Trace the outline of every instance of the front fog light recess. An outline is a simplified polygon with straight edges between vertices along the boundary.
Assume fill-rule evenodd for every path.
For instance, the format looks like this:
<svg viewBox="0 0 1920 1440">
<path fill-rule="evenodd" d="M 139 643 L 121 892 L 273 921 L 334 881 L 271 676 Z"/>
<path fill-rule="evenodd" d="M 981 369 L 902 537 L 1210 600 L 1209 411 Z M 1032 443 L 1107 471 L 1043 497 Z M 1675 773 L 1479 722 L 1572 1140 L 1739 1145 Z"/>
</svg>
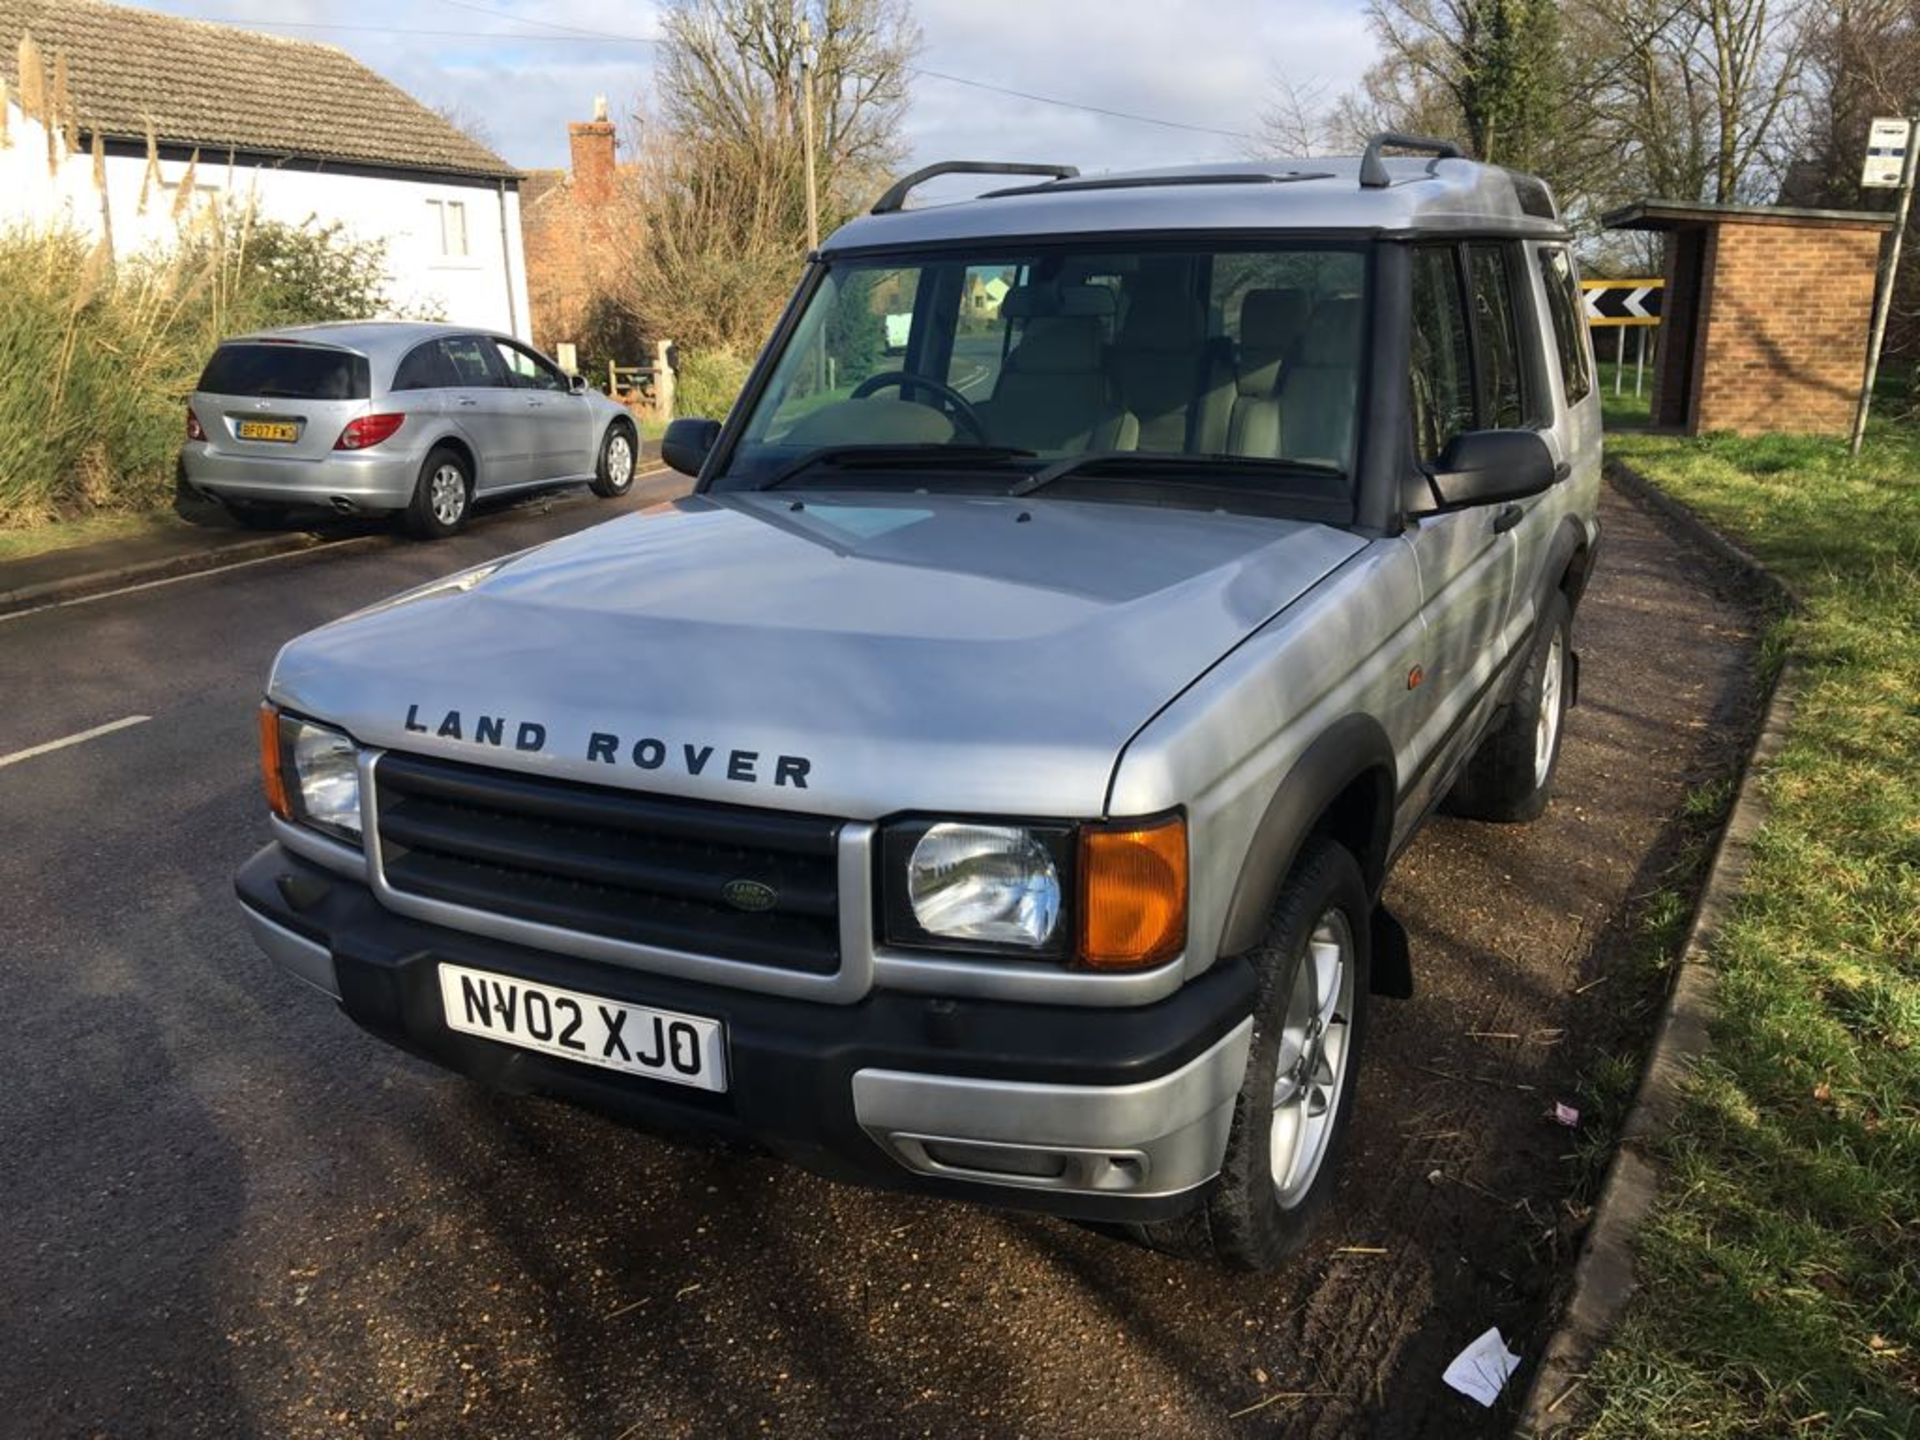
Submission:
<svg viewBox="0 0 1920 1440">
<path fill-rule="evenodd" d="M 1024 828 L 960 823 L 933 824 L 916 842 L 908 862 L 907 889 L 914 920 L 929 935 L 975 942 L 1038 948 L 1049 942 L 1059 921 L 1062 885 L 1052 856 L 1040 840 Z"/>
<path fill-rule="evenodd" d="M 354 742 L 341 732 L 292 720 L 291 756 L 294 785 L 294 803 L 300 818 L 312 826 L 356 839 L 361 835 L 358 759 Z"/>
</svg>

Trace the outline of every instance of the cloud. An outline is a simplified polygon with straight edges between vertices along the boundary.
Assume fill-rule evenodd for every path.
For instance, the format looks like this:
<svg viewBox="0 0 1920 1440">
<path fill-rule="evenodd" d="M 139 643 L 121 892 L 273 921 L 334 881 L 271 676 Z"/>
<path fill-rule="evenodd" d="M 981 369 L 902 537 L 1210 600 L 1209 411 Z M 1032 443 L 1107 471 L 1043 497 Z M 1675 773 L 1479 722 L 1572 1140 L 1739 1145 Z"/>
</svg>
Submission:
<svg viewBox="0 0 1920 1440">
<path fill-rule="evenodd" d="M 914 12 L 925 37 L 922 68 L 1105 109 L 1155 116 L 1217 131 L 1253 132 L 1278 80 L 1335 94 L 1355 83 L 1372 54 L 1360 0 L 961 0 L 915 0 Z M 627 116 L 651 87 L 652 47 L 632 41 L 659 31 L 658 6 L 645 0 L 568 0 L 563 6 L 518 0 L 405 0 L 350 9 L 314 0 L 155 0 L 154 8 L 335 43 L 431 106 L 452 106 L 483 121 L 493 146 L 511 162 L 532 168 L 566 164 L 566 123 L 588 116 L 595 95 L 607 95 L 616 118 Z M 1088 171 L 1239 156 L 1247 144 L 1234 136 L 1168 128 L 990 92 L 922 74 L 904 128 L 914 162 L 953 157 L 1062 160 Z M 312 28 L 269 26 L 270 19 Z"/>
</svg>

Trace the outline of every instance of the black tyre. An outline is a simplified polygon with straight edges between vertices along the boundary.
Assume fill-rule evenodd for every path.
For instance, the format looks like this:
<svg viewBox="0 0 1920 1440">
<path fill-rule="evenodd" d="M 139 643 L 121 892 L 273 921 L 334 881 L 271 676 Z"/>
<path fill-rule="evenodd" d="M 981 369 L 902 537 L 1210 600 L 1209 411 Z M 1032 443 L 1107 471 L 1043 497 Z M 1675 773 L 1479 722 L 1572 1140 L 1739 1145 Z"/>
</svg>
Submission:
<svg viewBox="0 0 1920 1440">
<path fill-rule="evenodd" d="M 1570 613 L 1565 597 L 1556 591 L 1544 609 L 1517 691 L 1495 728 L 1482 739 L 1449 793 L 1444 807 L 1449 813 L 1472 819 L 1505 823 L 1524 822 L 1537 818 L 1548 806 L 1564 733 L 1564 718 L 1569 696 L 1568 674 L 1571 662 Z"/>
<path fill-rule="evenodd" d="M 286 528 L 291 514 L 291 506 L 262 502 L 231 500 L 223 502 L 223 507 L 228 515 L 238 524 L 248 529 L 267 530 L 277 530 Z"/>
<path fill-rule="evenodd" d="M 412 500 L 403 513 L 405 529 L 417 539 L 437 539 L 451 536 L 463 528 L 470 513 L 473 489 L 471 469 L 462 455 L 450 447 L 439 447 L 430 452 L 422 466 Z"/>
<path fill-rule="evenodd" d="M 626 422 L 616 419 L 609 427 L 602 443 L 591 488 L 595 494 L 603 498 L 617 498 L 626 494 L 632 488 L 638 455 L 638 446 L 634 428 Z"/>
<path fill-rule="evenodd" d="M 1352 1111 L 1365 1028 L 1371 962 L 1368 895 L 1357 861 L 1339 844 L 1317 836 L 1308 842 L 1278 898 L 1264 942 L 1251 957 L 1259 976 L 1250 1053 L 1220 1174 L 1200 1208 L 1174 1220 L 1131 1227 L 1136 1238 L 1158 1249 L 1253 1270 L 1274 1268 L 1302 1247 L 1334 1186 Z"/>
</svg>

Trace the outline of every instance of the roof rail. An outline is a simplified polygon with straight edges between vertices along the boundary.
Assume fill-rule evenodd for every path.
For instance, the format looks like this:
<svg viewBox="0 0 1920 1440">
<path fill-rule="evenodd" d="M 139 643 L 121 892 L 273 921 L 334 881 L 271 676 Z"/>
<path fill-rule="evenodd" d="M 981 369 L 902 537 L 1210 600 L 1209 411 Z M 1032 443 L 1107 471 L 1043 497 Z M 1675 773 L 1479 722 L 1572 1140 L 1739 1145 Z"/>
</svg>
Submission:
<svg viewBox="0 0 1920 1440">
<path fill-rule="evenodd" d="M 872 206 L 871 214 L 878 215 L 900 211 L 912 190 L 929 180 L 949 174 L 1030 175 L 1059 179 L 1071 179 L 1080 175 L 1076 166 L 1037 163 L 970 161 L 942 161 L 919 169 L 893 183 Z"/>
<path fill-rule="evenodd" d="M 1381 132 L 1372 136 L 1366 144 L 1359 171 L 1359 185 L 1364 188 L 1386 188 L 1392 181 L 1382 159 L 1381 151 L 1387 147 L 1431 152 L 1437 159 L 1452 158 L 1466 158 L 1466 151 L 1455 141 L 1393 132 Z"/>
</svg>

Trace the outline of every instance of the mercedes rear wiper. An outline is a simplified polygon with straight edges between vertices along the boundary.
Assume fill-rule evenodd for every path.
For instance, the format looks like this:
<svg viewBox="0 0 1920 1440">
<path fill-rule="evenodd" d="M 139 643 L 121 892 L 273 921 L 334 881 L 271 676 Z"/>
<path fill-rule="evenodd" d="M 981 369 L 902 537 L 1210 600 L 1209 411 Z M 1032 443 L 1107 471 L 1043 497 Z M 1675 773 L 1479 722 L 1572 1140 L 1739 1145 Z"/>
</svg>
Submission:
<svg viewBox="0 0 1920 1440">
<path fill-rule="evenodd" d="M 957 445 L 929 443 L 904 445 L 845 445 L 824 447 L 807 452 L 779 470 L 755 488 L 759 490 L 773 490 L 815 468 L 859 469 L 866 468 L 939 469 L 1037 458 L 1035 452 L 1017 447 L 986 445 Z"/>
<path fill-rule="evenodd" d="M 1025 496 L 1070 475 L 1106 471 L 1129 475 L 1138 473 L 1171 479 L 1200 478 L 1209 479 L 1224 473 L 1251 473 L 1263 476 L 1345 479 L 1343 468 L 1323 462 L 1214 454 L 1188 454 L 1121 451 L 1096 451 L 1069 457 L 1035 471 L 1008 488 L 1009 496 Z"/>
</svg>

